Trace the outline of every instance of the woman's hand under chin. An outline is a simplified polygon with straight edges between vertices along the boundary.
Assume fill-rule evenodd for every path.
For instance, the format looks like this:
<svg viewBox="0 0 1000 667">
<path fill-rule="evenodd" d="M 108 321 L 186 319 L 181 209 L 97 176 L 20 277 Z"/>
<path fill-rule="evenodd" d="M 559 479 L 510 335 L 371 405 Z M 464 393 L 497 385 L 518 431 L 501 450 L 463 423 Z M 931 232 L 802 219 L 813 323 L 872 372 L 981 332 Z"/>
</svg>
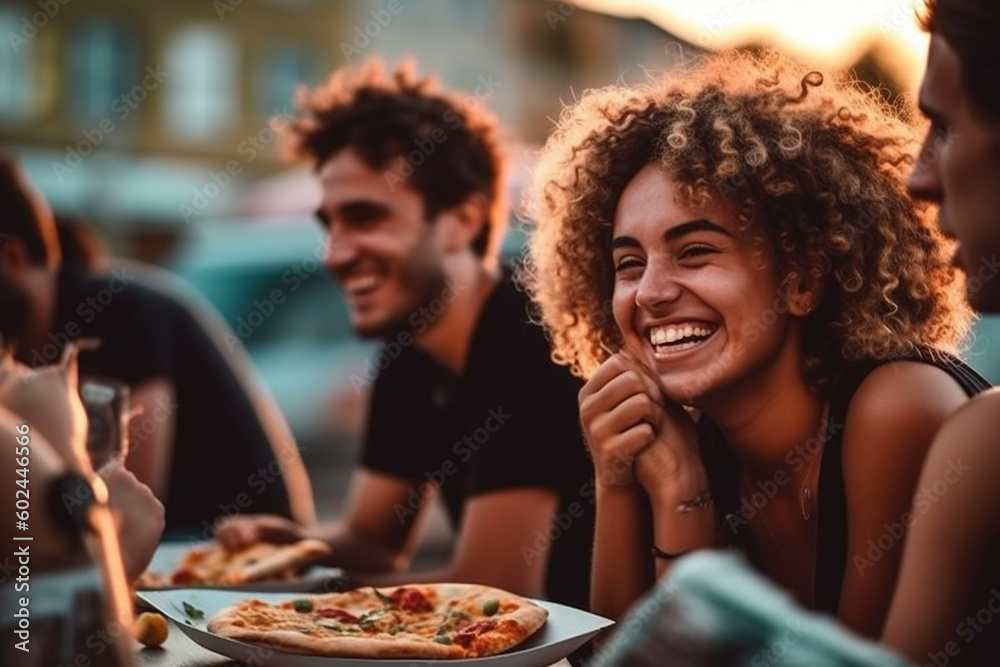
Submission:
<svg viewBox="0 0 1000 667">
<path fill-rule="evenodd" d="M 614 355 L 604 362 L 579 394 L 581 422 L 586 440 L 594 461 L 596 483 L 604 487 L 619 487 L 640 486 L 652 497 L 697 495 L 705 490 L 707 483 L 704 468 L 698 452 L 695 423 L 682 407 L 666 403 L 658 378 L 648 369 L 625 352 Z"/>
</svg>

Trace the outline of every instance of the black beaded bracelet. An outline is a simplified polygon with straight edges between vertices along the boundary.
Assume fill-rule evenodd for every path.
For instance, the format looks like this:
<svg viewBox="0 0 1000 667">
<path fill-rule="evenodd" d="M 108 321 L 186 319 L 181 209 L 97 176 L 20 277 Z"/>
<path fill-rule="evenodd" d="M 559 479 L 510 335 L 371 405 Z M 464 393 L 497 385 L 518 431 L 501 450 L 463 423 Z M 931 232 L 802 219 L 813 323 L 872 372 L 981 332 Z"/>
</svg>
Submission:
<svg viewBox="0 0 1000 667">
<path fill-rule="evenodd" d="M 660 549 L 654 545 L 651 549 L 651 554 L 655 557 L 667 560 L 675 560 L 692 552 L 689 550 L 676 553 L 670 553 Z"/>
</svg>

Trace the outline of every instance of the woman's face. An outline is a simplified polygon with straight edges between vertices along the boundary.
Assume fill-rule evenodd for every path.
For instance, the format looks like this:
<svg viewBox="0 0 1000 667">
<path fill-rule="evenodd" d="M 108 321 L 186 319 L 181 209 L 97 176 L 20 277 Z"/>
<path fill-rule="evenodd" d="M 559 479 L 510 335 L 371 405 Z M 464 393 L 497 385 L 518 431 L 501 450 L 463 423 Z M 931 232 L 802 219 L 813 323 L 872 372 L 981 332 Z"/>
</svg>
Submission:
<svg viewBox="0 0 1000 667">
<path fill-rule="evenodd" d="M 720 205 L 694 211 L 674 200 L 672 177 L 653 163 L 643 168 L 626 187 L 616 208 L 613 231 L 613 264 L 615 272 L 613 312 L 627 350 L 657 374 L 669 401 L 689 405 L 702 405 L 721 390 L 732 389 L 789 352 L 789 297 L 778 284 L 770 250 L 761 248 L 728 206 Z"/>
</svg>

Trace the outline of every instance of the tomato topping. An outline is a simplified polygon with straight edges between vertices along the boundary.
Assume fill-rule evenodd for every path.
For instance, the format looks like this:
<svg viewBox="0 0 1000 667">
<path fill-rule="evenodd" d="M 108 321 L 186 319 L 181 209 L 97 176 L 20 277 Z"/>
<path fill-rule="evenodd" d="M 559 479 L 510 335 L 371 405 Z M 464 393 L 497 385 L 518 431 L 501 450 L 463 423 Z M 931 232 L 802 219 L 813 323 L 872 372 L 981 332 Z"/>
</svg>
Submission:
<svg viewBox="0 0 1000 667">
<path fill-rule="evenodd" d="M 357 617 L 344 610 L 335 608 L 323 608 L 315 611 L 316 614 L 323 617 L 335 619 L 339 621 L 350 623 L 358 623 L 358 618 Z"/>
<path fill-rule="evenodd" d="M 485 621 L 479 621 L 471 624 L 462 629 L 453 639 L 455 643 L 467 649 L 476 637 L 495 628 L 497 624 L 495 620 L 487 620 Z"/>
<path fill-rule="evenodd" d="M 430 601 L 419 591 L 415 589 L 402 587 L 395 590 L 389 598 L 392 600 L 393 606 L 403 611 L 416 612 L 433 612 L 434 608 Z"/>
<path fill-rule="evenodd" d="M 172 583 L 175 584 L 181 585 L 193 583 L 195 579 L 193 572 L 187 569 L 181 569 L 174 573 L 171 578 Z"/>
</svg>

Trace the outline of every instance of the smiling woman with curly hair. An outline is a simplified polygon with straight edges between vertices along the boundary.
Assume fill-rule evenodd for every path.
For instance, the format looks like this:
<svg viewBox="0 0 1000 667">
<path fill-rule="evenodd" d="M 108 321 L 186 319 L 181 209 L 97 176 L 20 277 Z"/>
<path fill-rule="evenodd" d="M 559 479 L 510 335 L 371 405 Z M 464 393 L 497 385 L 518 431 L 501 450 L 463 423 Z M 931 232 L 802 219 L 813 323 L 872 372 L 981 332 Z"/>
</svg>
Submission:
<svg viewBox="0 0 1000 667">
<path fill-rule="evenodd" d="M 681 552 L 725 544 L 739 546 L 760 569 L 810 607 L 828 610 L 857 631 L 876 636 L 892 592 L 901 549 L 885 548 L 884 532 L 908 512 L 926 447 L 946 415 L 987 384 L 953 355 L 971 320 L 939 234 L 905 192 L 904 177 L 918 144 L 907 124 L 845 79 L 833 81 L 768 52 L 719 55 L 641 89 L 614 87 L 589 92 L 565 112 L 542 154 L 532 202 L 538 225 L 523 278 L 553 339 L 556 359 L 589 380 L 580 395 L 581 418 L 595 465 L 598 515 L 592 601 L 595 612 L 618 617 Z"/>
</svg>

